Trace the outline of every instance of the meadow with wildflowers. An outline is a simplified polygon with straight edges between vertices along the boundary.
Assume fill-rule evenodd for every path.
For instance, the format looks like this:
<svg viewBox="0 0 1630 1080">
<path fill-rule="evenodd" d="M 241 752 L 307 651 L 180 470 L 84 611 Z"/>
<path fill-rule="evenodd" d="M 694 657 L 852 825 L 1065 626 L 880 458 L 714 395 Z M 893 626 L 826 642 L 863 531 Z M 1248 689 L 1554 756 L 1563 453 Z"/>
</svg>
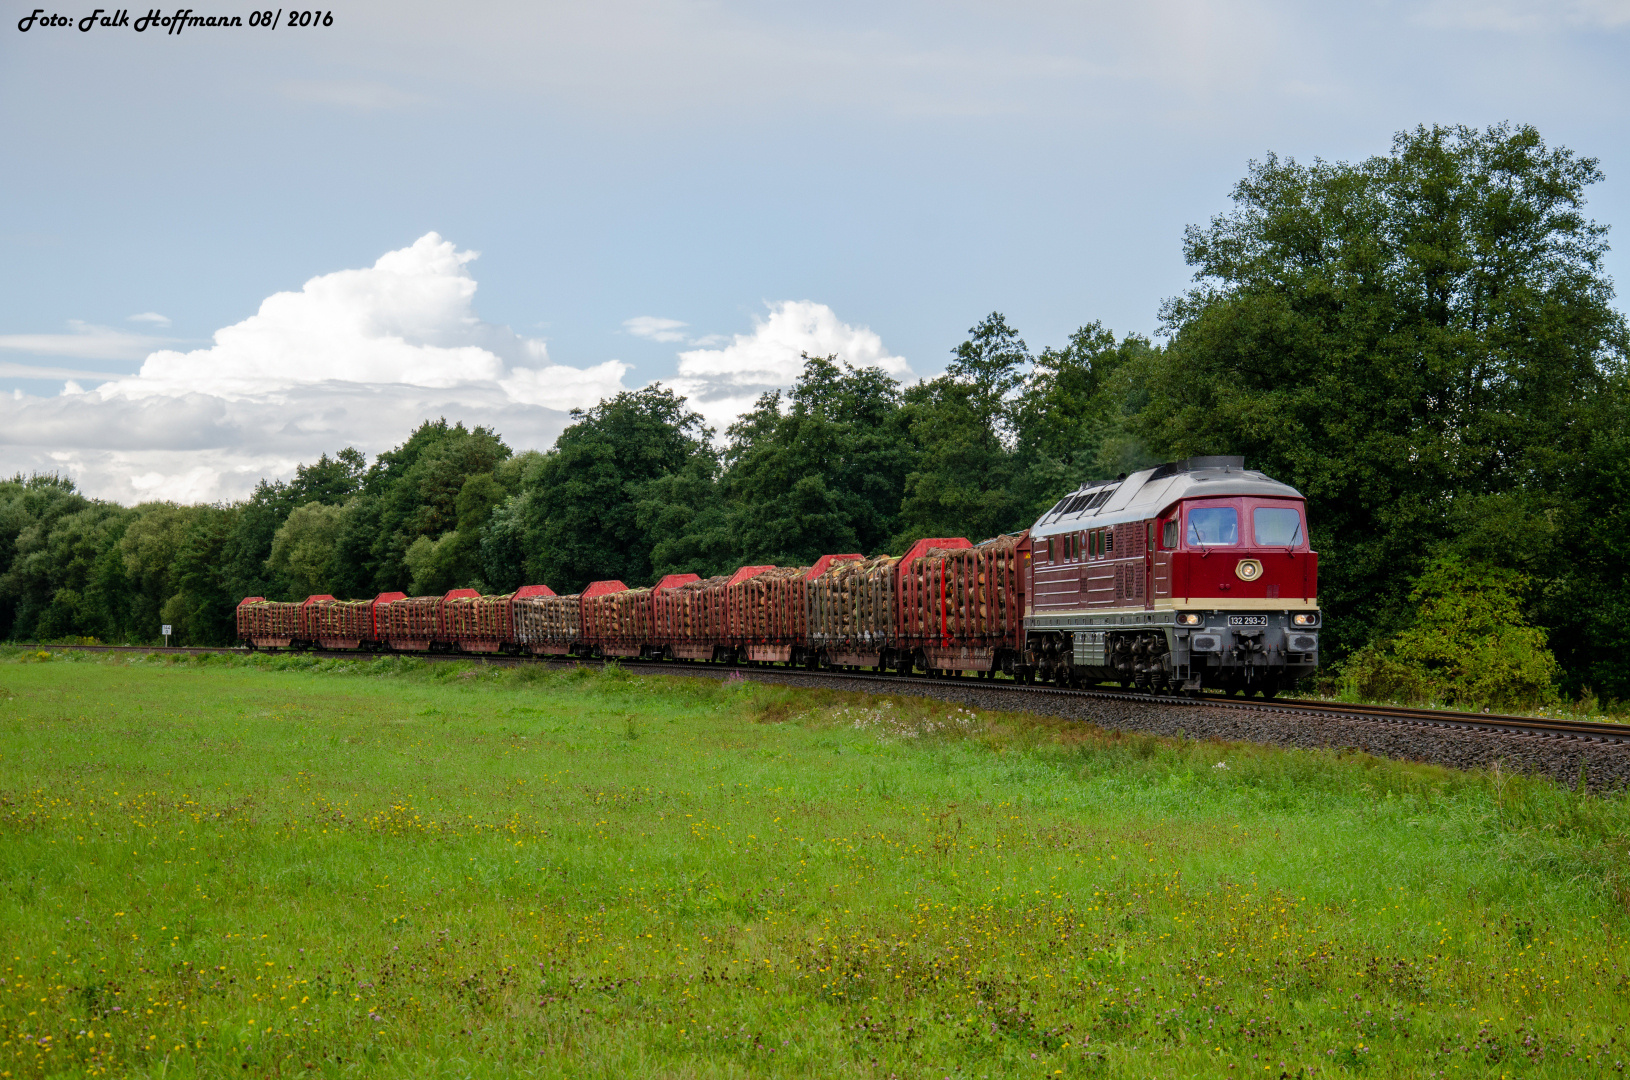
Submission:
<svg viewBox="0 0 1630 1080">
<path fill-rule="evenodd" d="M 299 658 L 106 658 L 0 649 L 0 1077 L 142 1076 L 1566 1077 L 1622 1073 L 1630 1002 L 1630 808 L 1623 799 L 1576 795 L 1547 782 L 1344 755 L 1124 735 L 1020 714 L 977 713 L 941 702 L 607 671 Z"/>
</svg>

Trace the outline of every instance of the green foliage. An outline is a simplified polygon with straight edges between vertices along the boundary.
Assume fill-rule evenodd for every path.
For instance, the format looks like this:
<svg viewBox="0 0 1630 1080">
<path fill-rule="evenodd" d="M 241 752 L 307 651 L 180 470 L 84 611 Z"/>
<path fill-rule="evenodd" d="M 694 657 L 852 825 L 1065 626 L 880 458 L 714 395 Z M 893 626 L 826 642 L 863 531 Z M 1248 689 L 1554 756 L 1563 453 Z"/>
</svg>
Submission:
<svg viewBox="0 0 1630 1080">
<path fill-rule="evenodd" d="M 1530 583 L 1525 576 L 1497 566 L 1470 564 L 1451 554 L 1432 561 L 1408 595 L 1415 612 L 1412 623 L 1390 639 L 1369 645 L 1349 658 L 1342 671 L 1360 697 L 1370 700 L 1429 701 L 1469 708 L 1528 709 L 1556 703 L 1558 664 L 1548 648 L 1544 632 L 1527 624 L 1518 599 Z"/>
<path fill-rule="evenodd" d="M 418 540 L 437 541 L 446 534 L 458 532 L 460 517 L 459 499 L 471 478 L 490 473 L 512 453 L 496 433 L 481 427 L 467 430 L 462 423 L 450 425 L 444 420 L 423 423 L 402 446 L 380 455 L 363 480 L 355 514 L 340 540 L 340 561 L 352 567 L 353 580 L 341 580 L 354 594 L 409 588 L 414 571 L 406 563 L 407 550 Z M 467 532 L 463 540 L 434 563 L 452 576 L 476 574 L 480 540 Z M 472 509 L 486 494 L 472 494 L 465 513 L 480 516 L 482 511 Z"/>
<path fill-rule="evenodd" d="M 1584 189 L 1602 177 L 1594 160 L 1545 146 L 1534 128 L 1500 125 L 1487 129 L 1424 127 L 1397 135 L 1391 153 L 1353 164 L 1266 159 L 1234 191 L 1236 209 L 1186 233 L 1185 252 L 1200 285 L 1168 303 L 1162 317 L 1172 342 L 1147 379 L 1150 400 L 1132 428 L 1169 455 L 1233 452 L 1306 493 L 1335 654 L 1394 629 L 1408 618 L 1406 580 L 1420 572 L 1427 553 L 1448 542 L 1519 569 L 1542 570 L 1555 559 L 1571 472 L 1588 437 L 1586 406 L 1625 355 L 1624 325 L 1602 267 L 1606 230 L 1583 216 Z"/>
<path fill-rule="evenodd" d="M 47 608 L 56 598 L 57 590 L 72 583 L 63 579 L 72 571 L 57 569 L 49 548 L 50 538 L 58 523 L 91 505 L 90 501 L 78 495 L 71 480 L 53 474 L 35 475 L 25 479 L 20 474 L 0 483 L 0 631 L 12 636 L 31 634 Z M 72 610 L 75 599 L 66 597 L 58 618 Z"/>
<path fill-rule="evenodd" d="M 141 504 L 133 508 L 133 515 L 117 545 L 123 559 L 124 579 L 128 587 L 126 628 L 140 640 L 153 640 L 157 638 L 166 603 L 178 590 L 176 555 L 194 526 L 208 510 L 204 507 L 184 507 L 162 502 Z"/>
<path fill-rule="evenodd" d="M 1032 361 L 1027 345 L 1000 313 L 993 313 L 969 330 L 969 338 L 956 348 L 945 375 L 907 389 L 903 417 L 915 452 L 913 466 L 905 480 L 895 547 L 902 548 L 922 537 L 967 535 L 975 541 L 1029 525 L 1019 482 L 1021 471 L 1014 449 L 1021 412 L 1019 393 L 1025 385 Z"/>
<path fill-rule="evenodd" d="M 296 595 L 332 594 L 338 562 L 337 544 L 345 515 L 341 507 L 313 501 L 300 506 L 293 510 L 274 536 L 271 553 L 267 561 L 268 569 L 285 577 L 292 585 Z"/>
<path fill-rule="evenodd" d="M 1551 643 L 1567 673 L 1565 680 L 1572 693 L 1591 686 L 1608 698 L 1630 703 L 1630 605 L 1630 376 L 1621 369 L 1584 403 L 1581 413 L 1583 450 L 1576 465 L 1567 471 L 1560 493 L 1561 510 L 1544 520 L 1556 542 L 1556 558 L 1534 568 L 1545 583 L 1536 605 L 1537 621 L 1551 630 Z"/>
<path fill-rule="evenodd" d="M 945 372 L 949 380 L 967 389 L 965 404 L 976 416 L 980 424 L 1005 437 L 1011 436 L 1014 426 L 1014 397 L 1024 383 L 1032 361 L 1028 346 L 1000 312 L 993 312 L 969 331 L 969 337 L 953 350 L 953 359 Z"/>
<path fill-rule="evenodd" d="M 685 408 L 685 399 L 656 383 L 641 390 L 621 393 L 590 410 L 574 410 L 574 422 L 525 476 L 523 495 L 497 520 L 502 528 L 519 537 L 529 581 L 549 583 L 559 594 L 578 591 L 594 580 L 620 579 L 630 584 L 648 583 L 652 574 L 651 547 L 639 528 L 639 506 L 647 485 L 692 466 L 707 471 L 714 454 L 700 416 Z M 494 561 L 505 561 L 498 545 L 493 545 Z"/>
<path fill-rule="evenodd" d="M 224 553 L 234 533 L 239 515 L 238 508 L 202 507 L 175 553 L 172 565 L 172 594 L 161 609 L 162 621 L 174 625 L 185 643 L 201 645 L 226 645 L 236 640 L 235 607 L 245 594 L 237 592 L 225 568 Z"/>
<path fill-rule="evenodd" d="M 907 475 L 900 513 L 900 530 L 894 545 L 897 550 L 924 536 L 967 536 L 977 541 L 1008 530 L 1024 517 L 1015 487 L 1016 468 L 1012 452 L 1002 441 L 1002 425 L 986 409 L 993 391 L 944 376 L 908 389 L 905 396 L 906 423 L 919 452 L 913 471 Z"/>
<path fill-rule="evenodd" d="M 902 416 L 898 383 L 875 368 L 851 368 L 836 356 L 812 357 L 805 354 L 803 370 L 784 405 L 780 393 L 767 394 L 728 431 L 731 442 L 724 456 L 724 494 L 731 504 L 730 525 L 740 563 L 774 562 L 804 566 L 826 553 L 882 551 L 895 532 L 905 477 L 914 457 Z"/>
<path fill-rule="evenodd" d="M 1085 482 L 1106 480 L 1157 463 L 1126 426 L 1145 402 L 1137 378 L 1158 360 L 1159 352 L 1146 338 L 1130 334 L 1118 342 L 1113 333 L 1096 321 L 1077 330 L 1063 349 L 1043 348 L 1015 404 L 1015 427 L 1019 435 L 1017 452 L 1024 469 L 1022 484 L 1028 518 L 1039 516 L 1063 494 Z"/>
</svg>

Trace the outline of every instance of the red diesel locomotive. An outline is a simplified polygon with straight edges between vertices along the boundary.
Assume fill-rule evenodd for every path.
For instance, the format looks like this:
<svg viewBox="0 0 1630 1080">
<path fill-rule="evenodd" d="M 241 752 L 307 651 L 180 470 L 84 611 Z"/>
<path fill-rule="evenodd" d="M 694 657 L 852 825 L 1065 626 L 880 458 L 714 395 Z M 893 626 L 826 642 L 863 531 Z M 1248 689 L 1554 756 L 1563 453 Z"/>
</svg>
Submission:
<svg viewBox="0 0 1630 1080">
<path fill-rule="evenodd" d="M 630 589 L 620 581 L 596 582 L 579 594 L 558 597 L 546 586 L 527 586 L 502 596 L 481 596 L 466 588 L 435 598 L 386 593 L 367 601 L 340 601 L 325 595 L 290 604 L 249 597 L 238 606 L 238 636 L 248 647 L 618 657 L 926 673 L 931 676 L 971 673 L 1077 686 L 1108 681 L 1153 690 L 1198 692 L 1203 686 L 1271 695 L 1316 667 L 1318 656 L 1317 554 L 1310 549 L 1301 494 L 1227 456 L 1172 463 L 1080 489 L 1063 498 L 1028 530 L 973 544 L 961 537 L 921 540 L 904 556 L 825 555 L 811 567 L 750 566 L 704 581 L 694 574 L 670 575 L 651 588 Z"/>
</svg>

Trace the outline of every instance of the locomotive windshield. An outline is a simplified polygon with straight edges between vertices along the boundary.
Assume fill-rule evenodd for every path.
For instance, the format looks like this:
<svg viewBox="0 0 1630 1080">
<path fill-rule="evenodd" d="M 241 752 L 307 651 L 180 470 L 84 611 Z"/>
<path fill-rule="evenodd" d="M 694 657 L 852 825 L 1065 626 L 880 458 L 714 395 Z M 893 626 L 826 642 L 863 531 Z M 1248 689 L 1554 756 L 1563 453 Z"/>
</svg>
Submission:
<svg viewBox="0 0 1630 1080">
<path fill-rule="evenodd" d="M 1239 543 L 1238 511 L 1232 507 L 1191 508 L 1188 512 L 1188 544 L 1192 546 L 1235 545 Z"/>
<path fill-rule="evenodd" d="M 1290 508 L 1277 508 L 1259 507 L 1253 510 L 1253 525 L 1256 545 L 1261 546 L 1274 546 L 1291 547 L 1301 542 L 1302 536 L 1300 511 Z"/>
</svg>

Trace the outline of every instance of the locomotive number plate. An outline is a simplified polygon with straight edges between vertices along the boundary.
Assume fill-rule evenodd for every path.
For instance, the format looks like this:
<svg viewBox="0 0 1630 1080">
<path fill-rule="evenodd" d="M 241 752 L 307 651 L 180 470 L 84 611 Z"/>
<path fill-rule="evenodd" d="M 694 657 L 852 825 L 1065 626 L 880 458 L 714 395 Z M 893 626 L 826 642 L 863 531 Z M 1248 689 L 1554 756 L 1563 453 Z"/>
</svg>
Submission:
<svg viewBox="0 0 1630 1080">
<path fill-rule="evenodd" d="M 1236 626 L 1243 627 L 1267 626 L 1269 621 L 1268 616 L 1264 615 L 1230 615 L 1228 619 L 1228 625 L 1232 627 Z"/>
</svg>

